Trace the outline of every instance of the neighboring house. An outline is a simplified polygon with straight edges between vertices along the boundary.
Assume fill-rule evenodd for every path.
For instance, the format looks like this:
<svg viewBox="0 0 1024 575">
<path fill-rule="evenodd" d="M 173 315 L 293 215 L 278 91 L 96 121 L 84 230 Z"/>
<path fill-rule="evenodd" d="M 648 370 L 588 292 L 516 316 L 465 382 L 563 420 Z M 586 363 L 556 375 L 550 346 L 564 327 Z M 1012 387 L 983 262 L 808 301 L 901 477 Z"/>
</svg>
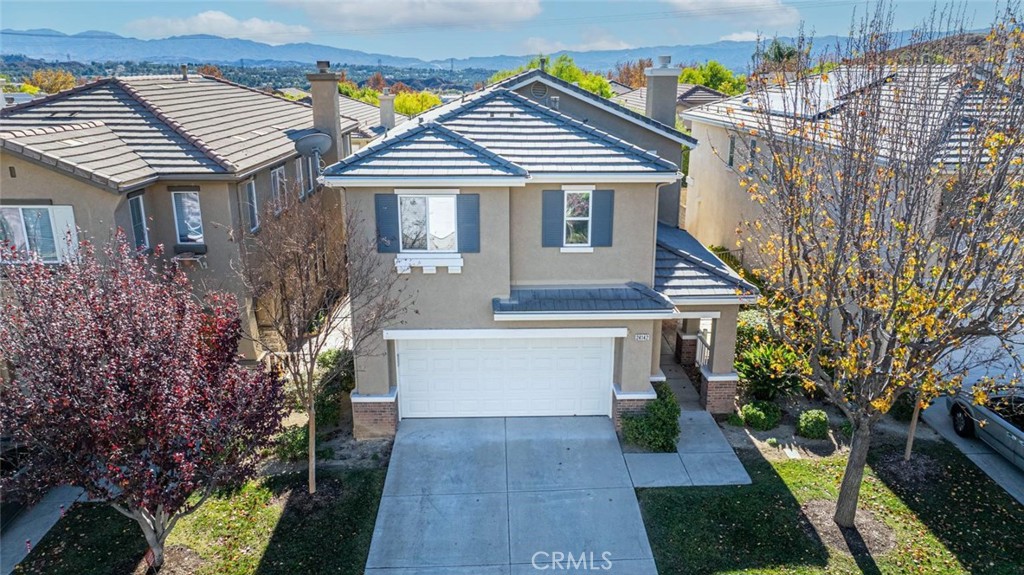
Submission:
<svg viewBox="0 0 1024 575">
<path fill-rule="evenodd" d="M 288 87 L 286 88 L 274 89 L 273 93 L 278 96 L 291 100 L 307 104 L 312 102 L 312 93 L 296 88 Z"/>
<path fill-rule="evenodd" d="M 365 146 L 368 142 L 381 135 L 389 129 L 408 120 L 407 116 L 394 112 L 394 95 L 381 94 L 381 107 L 342 95 L 338 95 L 339 101 L 340 113 L 346 117 L 352 118 L 358 121 L 358 126 L 352 135 L 353 152 Z"/>
<path fill-rule="evenodd" d="M 615 80 L 609 80 L 609 84 L 612 91 L 616 96 L 619 96 L 634 90 L 635 89 L 630 86 L 622 83 Z"/>
<path fill-rule="evenodd" d="M 701 85 L 689 84 L 678 84 L 676 88 L 676 116 L 683 121 L 684 126 L 687 130 L 691 129 L 690 122 L 682 117 L 682 113 L 688 109 L 714 102 L 728 97 L 726 94 Z M 616 95 L 612 99 L 619 104 L 642 113 L 646 113 L 647 107 L 647 86 Z"/>
<path fill-rule="evenodd" d="M 329 163 L 349 152 L 348 134 L 357 128 L 356 121 L 338 116 L 336 105 L 314 114 L 313 108 L 222 80 L 186 73 L 175 76 L 120 77 L 103 79 L 0 111 L 0 240 L 9 241 L 55 264 L 67 256 L 65 234 L 104 243 L 120 227 L 141 251 L 163 244 L 166 256 L 185 268 L 197 288 L 224 290 L 238 295 L 246 333 L 259 333 L 253 307 L 236 270 L 241 255 L 239 240 L 259 230 L 259 219 L 267 202 L 287 199 L 286 194 L 314 192 L 318 168 L 310 158 L 299 157 L 294 146 L 296 139 L 317 131 L 328 132 L 336 143 L 323 157 Z M 250 341 L 243 344 L 240 351 L 251 359 L 257 354 Z M 314 87 L 327 94 L 337 85 L 319 86 L 313 73 Z"/>
<path fill-rule="evenodd" d="M 440 417 L 604 415 L 618 424 L 623 413 L 641 410 L 655 395 L 651 383 L 665 379 L 659 368 L 663 322 L 682 323 L 679 348 L 699 368 L 702 397 L 707 410 L 723 414 L 733 409 L 737 378 L 733 368 L 738 307 L 753 300 L 756 291 L 685 231 L 677 229 L 681 146 L 694 147 L 697 141 L 666 125 L 534 69 L 426 112 L 395 128 L 360 151 L 325 170 L 324 184 L 344 190 L 346 206 L 376 222 L 365 233 L 374 234 L 382 264 L 404 275 L 416 300 L 400 321 L 375 335 L 376 348 L 356 354 L 356 388 L 352 396 L 355 434 L 359 439 L 393 435 L 401 418 Z M 655 68 L 647 73 L 674 118 L 676 71 Z M 712 320 L 712 333 L 698 334 L 700 319 Z"/>
</svg>

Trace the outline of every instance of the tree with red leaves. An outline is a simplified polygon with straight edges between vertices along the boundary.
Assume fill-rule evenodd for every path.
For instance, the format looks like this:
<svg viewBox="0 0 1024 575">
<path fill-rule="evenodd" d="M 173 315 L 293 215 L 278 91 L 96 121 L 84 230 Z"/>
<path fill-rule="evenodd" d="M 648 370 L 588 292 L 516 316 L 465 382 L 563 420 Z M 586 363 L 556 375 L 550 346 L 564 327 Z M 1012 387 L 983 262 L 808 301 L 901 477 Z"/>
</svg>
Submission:
<svg viewBox="0 0 1024 575">
<path fill-rule="evenodd" d="M 150 547 L 154 569 L 162 566 L 164 542 L 178 520 L 198 508 L 216 487 L 239 482 L 255 474 L 256 456 L 280 427 L 284 404 L 283 385 L 276 375 L 239 365 L 236 349 L 242 330 L 234 298 L 219 294 L 197 299 L 185 274 L 173 266 L 163 267 L 157 255 L 139 254 L 120 231 L 99 255 L 89 243 L 82 243 L 74 257 L 62 265 L 45 265 L 8 246 L 0 246 L 7 264 L 0 267 L 4 296 L 0 302 L 0 354 L 10 366 L 0 383 L 3 399 L 0 421 L 5 434 L 31 451 L 24 471 L 1 485 L 35 499 L 57 484 L 82 486 L 92 500 L 104 501 L 139 524 Z"/>
</svg>

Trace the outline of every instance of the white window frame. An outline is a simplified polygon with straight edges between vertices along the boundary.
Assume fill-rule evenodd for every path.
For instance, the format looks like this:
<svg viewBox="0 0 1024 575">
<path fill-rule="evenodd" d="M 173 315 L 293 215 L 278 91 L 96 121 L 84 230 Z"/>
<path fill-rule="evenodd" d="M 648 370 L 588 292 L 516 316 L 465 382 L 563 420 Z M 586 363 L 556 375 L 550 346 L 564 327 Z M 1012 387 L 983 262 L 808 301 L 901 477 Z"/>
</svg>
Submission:
<svg viewBox="0 0 1024 575">
<path fill-rule="evenodd" d="M 25 222 L 24 209 L 45 209 L 50 222 L 50 228 L 55 249 L 55 257 L 51 259 L 38 258 L 44 263 L 51 264 L 61 263 L 63 261 L 61 245 L 62 238 L 57 235 L 57 224 L 54 217 L 53 206 L 49 205 L 6 205 L 0 206 L 4 209 L 17 209 L 21 222 L 21 226 L 22 230 L 25 235 L 26 247 L 29 251 L 29 257 L 34 257 L 40 254 L 33 252 L 33 248 L 29 243 L 28 231 Z M 2 263 L 10 263 L 6 259 Z"/>
<path fill-rule="evenodd" d="M 276 216 L 283 211 L 285 203 L 287 199 L 287 182 L 284 165 L 280 165 L 272 169 L 270 173 L 271 189 L 271 195 L 274 206 L 274 212 Z"/>
<path fill-rule="evenodd" d="M 300 200 L 301 199 L 305 198 L 308 192 L 306 181 L 306 176 L 304 158 L 300 156 L 294 160 L 294 170 L 296 174 L 296 181 Z"/>
<path fill-rule="evenodd" d="M 175 238 L 175 244 L 181 244 L 192 243 L 205 245 L 205 227 L 202 216 L 201 198 L 198 190 L 190 190 L 188 191 L 176 191 L 172 192 L 172 210 L 174 218 L 176 235 Z M 198 204 L 200 224 L 200 229 L 202 237 L 202 241 L 193 241 L 181 242 L 182 233 L 180 233 L 178 211 L 178 204 L 175 200 L 175 197 L 180 194 L 187 195 L 195 195 Z"/>
<path fill-rule="evenodd" d="M 399 194 L 398 203 L 399 211 L 398 209 L 399 225 L 398 231 L 399 247 L 400 253 L 417 254 L 459 254 L 458 229 L 458 203 L 457 194 Z M 454 232 L 455 246 L 453 250 L 439 250 L 430 248 L 430 201 L 435 198 L 451 198 L 453 201 L 454 211 Z M 402 198 L 419 198 L 424 200 L 426 208 L 426 228 L 425 232 L 427 247 L 426 249 L 406 249 L 403 241 L 404 235 L 402 228 L 403 219 L 402 216 Z"/>
<path fill-rule="evenodd" d="M 246 193 L 247 211 L 249 218 L 250 232 L 255 232 L 259 230 L 260 226 L 260 221 L 258 195 L 255 178 L 251 178 L 244 183 Z"/>
<path fill-rule="evenodd" d="M 140 250 L 148 250 L 151 246 L 148 233 L 148 229 L 144 198 L 144 194 L 139 194 L 132 197 L 128 198 L 130 219 L 132 220 L 132 229 L 135 242 L 136 248 Z M 132 204 L 137 202 L 138 208 L 141 218 L 141 223 L 143 232 L 142 245 L 139 245 L 139 239 L 136 234 L 136 224 L 132 210 Z"/>
<path fill-rule="evenodd" d="M 565 190 L 563 193 L 563 223 L 562 227 L 563 235 L 563 240 L 562 245 L 566 248 L 586 248 L 591 247 L 592 237 L 592 230 L 593 190 Z M 568 216 L 569 198 L 570 194 L 589 194 L 587 206 L 587 216 Z M 587 221 L 587 243 L 568 243 L 568 223 L 571 221 Z"/>
<path fill-rule="evenodd" d="M 306 158 L 305 166 L 306 172 L 306 177 L 308 180 L 306 194 L 311 196 L 314 192 L 316 187 L 316 178 L 318 174 L 318 169 L 315 169 L 315 163 L 318 156 L 314 155 Z"/>
</svg>

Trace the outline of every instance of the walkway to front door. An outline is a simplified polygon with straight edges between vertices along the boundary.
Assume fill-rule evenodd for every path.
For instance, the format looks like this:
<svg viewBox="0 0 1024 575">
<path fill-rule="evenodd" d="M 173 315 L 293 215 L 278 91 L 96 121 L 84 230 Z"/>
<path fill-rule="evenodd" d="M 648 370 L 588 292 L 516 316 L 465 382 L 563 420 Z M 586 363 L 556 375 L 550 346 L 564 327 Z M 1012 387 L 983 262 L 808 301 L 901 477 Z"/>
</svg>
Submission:
<svg viewBox="0 0 1024 575">
<path fill-rule="evenodd" d="M 408 419 L 401 423 L 396 439 L 365 571 L 373 575 L 524 575 L 534 573 L 603 571 L 612 574 L 644 575 L 657 573 L 636 497 L 611 420 L 606 417 L 546 417 L 534 418 Z"/>
</svg>

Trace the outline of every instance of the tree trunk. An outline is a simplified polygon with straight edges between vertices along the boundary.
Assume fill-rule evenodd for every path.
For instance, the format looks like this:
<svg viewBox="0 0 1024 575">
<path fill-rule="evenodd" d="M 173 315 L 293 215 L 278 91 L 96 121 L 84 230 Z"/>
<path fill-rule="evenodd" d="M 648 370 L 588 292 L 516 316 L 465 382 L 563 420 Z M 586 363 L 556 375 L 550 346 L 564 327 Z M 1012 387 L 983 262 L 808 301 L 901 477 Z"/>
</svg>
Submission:
<svg viewBox="0 0 1024 575">
<path fill-rule="evenodd" d="M 921 408 L 921 401 L 916 401 L 908 432 L 908 436 L 905 449 L 904 458 L 905 461 L 910 461 L 915 434 Z"/>
<path fill-rule="evenodd" d="M 152 554 L 151 568 L 155 571 L 159 570 L 162 566 L 164 561 L 164 537 L 161 537 L 145 518 L 137 515 L 136 520 L 140 526 L 143 532 L 148 545 Z"/>
<path fill-rule="evenodd" d="M 871 437 L 870 425 L 864 421 L 855 424 L 850 453 L 841 484 L 834 517 L 834 521 L 841 527 L 852 528 L 854 524 L 860 489 Z"/>
<path fill-rule="evenodd" d="M 316 425 L 315 402 L 311 400 L 307 409 L 308 417 L 308 492 L 313 495 L 316 491 Z"/>
</svg>

